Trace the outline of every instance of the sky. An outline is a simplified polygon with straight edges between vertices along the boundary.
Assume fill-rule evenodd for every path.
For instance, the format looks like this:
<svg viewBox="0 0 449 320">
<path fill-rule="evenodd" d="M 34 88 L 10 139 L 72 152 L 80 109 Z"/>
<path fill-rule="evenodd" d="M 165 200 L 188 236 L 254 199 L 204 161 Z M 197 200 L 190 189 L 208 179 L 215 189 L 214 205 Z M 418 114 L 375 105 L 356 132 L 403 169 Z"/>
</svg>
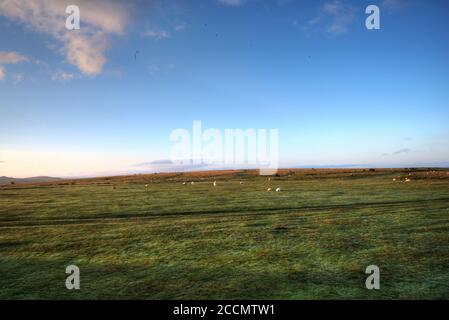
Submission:
<svg viewBox="0 0 449 320">
<path fill-rule="evenodd" d="M 62 177 L 77 177 L 173 170 L 168 161 L 173 145 L 169 135 L 178 128 L 192 129 L 193 121 L 201 121 L 203 129 L 277 129 L 279 133 L 279 159 L 281 167 L 382 167 L 449 166 L 449 3 L 444 0 L 373 0 L 369 1 L 331 0 L 319 1 L 265 0 L 140 1 L 36 0 L 0 0 L 0 176 L 26 177 L 46 175 Z M 365 8 L 371 4 L 380 7 L 380 30 L 367 30 Z M 65 7 L 74 4 L 80 8 L 80 30 L 67 30 Z"/>
</svg>

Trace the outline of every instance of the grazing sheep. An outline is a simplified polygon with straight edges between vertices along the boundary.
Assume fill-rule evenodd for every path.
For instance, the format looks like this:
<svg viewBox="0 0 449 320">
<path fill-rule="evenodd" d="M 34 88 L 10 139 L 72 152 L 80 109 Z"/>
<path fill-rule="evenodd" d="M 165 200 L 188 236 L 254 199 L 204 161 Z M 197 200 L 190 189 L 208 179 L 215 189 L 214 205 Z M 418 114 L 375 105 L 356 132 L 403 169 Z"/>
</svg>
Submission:
<svg viewBox="0 0 449 320">
<path fill-rule="evenodd" d="M 215 180 L 213 183 L 214 188 L 215 186 L 216 188 L 217 183 Z"/>
<path fill-rule="evenodd" d="M 194 185 L 194 182 L 192 180 L 191 185 Z"/>
<path fill-rule="evenodd" d="M 268 187 L 267 192 L 270 192 L 271 190 L 271 188 L 269 188 Z"/>
<path fill-rule="evenodd" d="M 145 188 L 148 188 L 150 186 L 147 184 L 146 183 Z"/>
<path fill-rule="evenodd" d="M 396 178 L 391 179 L 394 181 L 396 181 Z"/>
<path fill-rule="evenodd" d="M 182 185 L 186 185 L 186 182 L 183 182 Z"/>
<path fill-rule="evenodd" d="M 410 182 L 412 180 L 408 178 L 407 179 L 406 177 L 405 182 Z"/>
<path fill-rule="evenodd" d="M 276 191 L 277 192 L 281 191 L 281 188 L 280 187 L 276 188 L 275 192 Z"/>
<path fill-rule="evenodd" d="M 240 185 L 244 184 L 242 183 L 244 182 L 240 181 Z"/>
</svg>

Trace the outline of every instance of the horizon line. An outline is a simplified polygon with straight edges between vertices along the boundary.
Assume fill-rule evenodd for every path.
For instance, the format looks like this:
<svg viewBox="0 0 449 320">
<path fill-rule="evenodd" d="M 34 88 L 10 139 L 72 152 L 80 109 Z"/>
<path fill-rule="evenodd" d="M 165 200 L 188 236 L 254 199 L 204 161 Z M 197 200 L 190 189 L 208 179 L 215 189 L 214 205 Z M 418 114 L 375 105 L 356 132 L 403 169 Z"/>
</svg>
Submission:
<svg viewBox="0 0 449 320">
<path fill-rule="evenodd" d="M 0 178 L 21 179 L 44 178 L 58 178 L 62 180 L 81 179 L 87 179 L 130 176 L 141 175 L 173 174 L 192 173 L 212 172 L 213 171 L 219 172 L 228 171 L 258 171 L 260 168 L 222 168 L 218 169 L 210 168 L 206 168 L 202 170 L 185 170 L 183 171 L 167 170 L 148 172 L 141 171 L 137 172 L 98 174 L 92 174 L 68 176 L 60 175 L 44 175 L 30 176 L 21 178 L 2 175 Z M 390 170 L 394 169 L 398 170 L 415 169 L 449 169 L 449 163 L 441 166 L 416 165 L 414 166 L 380 166 L 338 165 L 316 166 L 299 166 L 281 167 L 276 170 L 308 170 L 312 169 L 321 170 L 336 170 L 341 169 L 364 170 L 371 169 Z M 277 173 L 266 175 L 267 176 L 273 176 Z"/>
</svg>

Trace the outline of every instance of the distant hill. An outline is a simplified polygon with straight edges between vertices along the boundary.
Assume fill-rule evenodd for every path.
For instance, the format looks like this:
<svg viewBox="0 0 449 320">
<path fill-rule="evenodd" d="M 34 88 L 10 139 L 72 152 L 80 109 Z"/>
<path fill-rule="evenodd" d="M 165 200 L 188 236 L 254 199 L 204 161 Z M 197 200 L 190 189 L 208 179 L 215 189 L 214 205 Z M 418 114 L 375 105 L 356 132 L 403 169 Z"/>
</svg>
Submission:
<svg viewBox="0 0 449 320">
<path fill-rule="evenodd" d="M 51 182 L 61 180 L 60 178 L 50 177 L 46 176 L 42 176 L 26 178 L 15 178 L 11 177 L 1 176 L 0 179 L 0 185 L 2 185 L 14 183 L 14 184 L 19 183 L 32 183 L 47 182 Z"/>
<path fill-rule="evenodd" d="M 233 180 L 252 179 L 256 176 L 266 180 L 268 177 L 262 177 L 258 170 L 240 169 L 242 170 L 220 170 L 152 173 L 84 178 L 59 178 L 44 176 L 25 178 L 0 177 L 0 185 L 4 188 L 9 188 L 24 187 L 32 185 L 47 186 L 81 186 L 93 185 L 100 186 L 112 186 L 120 184 L 143 184 L 167 181 L 180 182 L 222 180 Z M 368 176 L 385 176 L 389 177 L 393 174 L 400 176 L 407 176 L 413 179 L 449 179 L 449 168 L 438 168 L 424 167 L 422 168 L 283 168 L 278 170 L 276 174 L 271 176 L 275 179 L 282 179 L 290 177 L 295 179 L 312 180 L 319 178 L 341 178 L 358 179 Z M 10 182 L 14 182 L 13 186 Z"/>
</svg>

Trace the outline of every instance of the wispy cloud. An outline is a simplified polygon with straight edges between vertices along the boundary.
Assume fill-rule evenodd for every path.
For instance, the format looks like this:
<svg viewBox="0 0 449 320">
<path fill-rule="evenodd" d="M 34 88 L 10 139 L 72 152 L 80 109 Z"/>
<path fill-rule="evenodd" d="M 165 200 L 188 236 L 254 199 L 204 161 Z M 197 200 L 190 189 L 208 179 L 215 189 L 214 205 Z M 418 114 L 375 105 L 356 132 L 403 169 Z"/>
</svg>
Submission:
<svg viewBox="0 0 449 320">
<path fill-rule="evenodd" d="M 13 75 L 13 84 L 18 84 L 23 81 L 23 80 L 25 77 L 23 73 L 18 73 Z"/>
<path fill-rule="evenodd" d="M 229 6 L 239 6 L 247 2 L 247 0 L 218 0 L 218 2 L 224 5 Z"/>
<path fill-rule="evenodd" d="M 71 73 L 61 70 L 56 70 L 51 76 L 52 80 L 57 81 L 63 82 L 76 79 L 80 77 L 79 75 Z"/>
<path fill-rule="evenodd" d="M 123 35 L 128 19 L 127 9 L 119 2 L 107 2 L 103 0 L 92 1 L 84 0 L 63 1 L 45 0 L 28 0 L 14 1 L 0 1 L 0 14 L 27 27 L 28 29 L 49 35 L 62 45 L 60 51 L 69 63 L 76 66 L 81 72 L 87 75 L 96 75 L 101 73 L 106 60 L 106 52 L 110 46 L 109 35 Z M 65 7 L 72 4 L 79 5 L 82 18 L 80 30 L 66 30 L 65 25 Z"/>
<path fill-rule="evenodd" d="M 6 75 L 5 69 L 3 65 L 8 64 L 15 64 L 28 61 L 28 57 L 25 56 L 16 52 L 0 52 L 0 80 L 4 79 Z"/>
<path fill-rule="evenodd" d="M 200 169 L 204 169 L 208 167 L 207 163 L 201 162 L 196 162 L 192 160 L 178 161 L 174 162 L 170 160 L 158 160 L 154 161 L 136 164 L 133 166 L 146 170 L 165 172 L 179 172 L 196 170 Z"/>
<path fill-rule="evenodd" d="M 156 64 L 150 64 L 148 67 L 149 72 L 152 76 L 153 75 L 159 72 L 160 70 L 160 66 Z"/>
<path fill-rule="evenodd" d="M 147 66 L 147 67 L 149 74 L 153 76 L 161 72 L 166 73 L 164 72 L 168 72 L 172 70 L 176 67 L 174 63 L 162 64 L 156 63 L 152 63 Z"/>
<path fill-rule="evenodd" d="M 176 31 L 179 32 L 187 28 L 187 25 L 185 24 L 180 24 L 174 27 L 175 32 Z"/>
<path fill-rule="evenodd" d="M 147 28 L 142 34 L 143 38 L 144 37 L 150 38 L 154 40 L 161 40 L 171 38 L 174 33 L 180 32 L 186 29 L 187 25 L 183 23 L 182 24 L 178 24 L 168 28 L 171 31 L 163 30 L 165 29 L 153 28 Z"/>
<path fill-rule="evenodd" d="M 393 151 L 393 155 L 396 155 L 405 153 L 409 153 L 411 150 L 407 148 L 402 148 L 404 149 L 400 149 L 394 152 Z"/>
<path fill-rule="evenodd" d="M 20 54 L 16 52 L 0 52 L 0 64 L 14 64 L 26 61 L 30 60 L 29 59 L 23 55 Z"/>
<path fill-rule="evenodd" d="M 153 38 L 151 39 L 158 40 L 170 38 L 170 34 L 168 31 L 162 30 L 146 30 L 143 34 L 144 37 Z"/>
<path fill-rule="evenodd" d="M 323 29 L 325 33 L 333 35 L 340 35 L 345 34 L 348 30 L 350 25 L 354 20 L 356 11 L 354 7 L 350 5 L 344 3 L 338 0 L 333 1 L 324 3 L 319 9 L 317 15 L 308 21 L 308 25 L 306 27 L 306 31 L 316 28 Z"/>
<path fill-rule="evenodd" d="M 388 153 L 383 153 L 382 156 L 386 156 L 403 154 L 407 154 L 407 153 L 411 152 L 411 149 L 407 148 L 403 148 L 401 149 L 400 149 L 390 154 Z"/>
<path fill-rule="evenodd" d="M 154 161 L 141 163 L 139 164 L 134 165 L 136 166 L 145 166 L 162 165 L 173 165 L 173 162 L 170 160 L 156 160 Z"/>
<path fill-rule="evenodd" d="M 406 1 L 402 0 L 383 0 L 381 4 L 381 8 L 386 10 L 390 13 L 401 9 L 406 7 L 408 5 Z"/>
</svg>

